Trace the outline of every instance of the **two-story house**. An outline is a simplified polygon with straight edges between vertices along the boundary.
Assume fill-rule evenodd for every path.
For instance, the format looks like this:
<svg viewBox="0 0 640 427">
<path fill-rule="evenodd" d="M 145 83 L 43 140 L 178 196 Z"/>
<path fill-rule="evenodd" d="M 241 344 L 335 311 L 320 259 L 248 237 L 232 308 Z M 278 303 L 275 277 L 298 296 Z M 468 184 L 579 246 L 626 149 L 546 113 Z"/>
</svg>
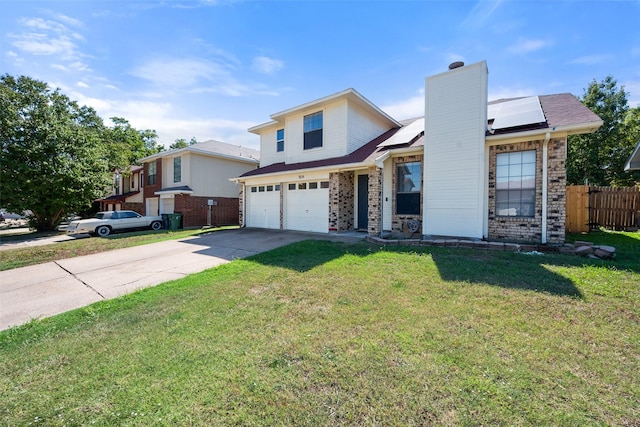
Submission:
<svg viewBox="0 0 640 427">
<path fill-rule="evenodd" d="M 260 153 L 256 150 L 212 140 L 183 148 L 165 151 L 140 159 L 143 166 L 144 184 L 143 189 L 144 211 L 145 215 L 157 215 L 178 213 L 182 214 L 182 224 L 185 228 L 207 225 L 237 225 L 239 220 L 238 186 L 229 179 L 255 169 L 259 164 Z"/>
<path fill-rule="evenodd" d="M 143 187 L 143 166 L 134 165 L 130 167 L 129 173 L 123 173 L 117 170 L 113 174 L 113 180 L 111 194 L 103 199 L 96 200 L 99 204 L 99 211 L 132 210 L 142 214 L 144 211 L 144 202 L 143 195 L 141 191 Z"/>
<path fill-rule="evenodd" d="M 398 122 L 352 88 L 272 115 L 271 121 L 248 129 L 261 137 L 261 158 L 260 168 L 245 173 L 235 180 L 240 184 L 241 222 L 243 226 L 321 232 L 363 230 L 376 237 L 384 234 L 446 236 L 480 239 L 559 243 L 564 239 L 567 136 L 595 131 L 603 122 L 570 93 L 499 100 L 489 103 L 487 99 L 488 71 L 485 61 L 466 66 L 455 62 L 446 72 L 427 78 L 425 82 L 425 117 Z"/>
</svg>

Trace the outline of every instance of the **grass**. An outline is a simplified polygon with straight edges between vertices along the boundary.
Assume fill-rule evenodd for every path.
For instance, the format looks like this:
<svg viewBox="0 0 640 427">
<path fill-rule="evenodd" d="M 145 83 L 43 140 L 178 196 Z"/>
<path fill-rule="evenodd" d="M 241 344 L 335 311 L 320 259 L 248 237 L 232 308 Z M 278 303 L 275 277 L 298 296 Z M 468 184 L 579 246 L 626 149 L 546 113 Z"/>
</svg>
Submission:
<svg viewBox="0 0 640 427">
<path fill-rule="evenodd" d="M 133 232 L 114 234 L 104 238 L 84 238 L 40 246 L 35 246 L 0 250 L 0 271 L 74 257 L 123 248 L 136 246 L 170 240 L 175 240 L 201 234 L 225 229 L 238 228 L 234 226 L 202 229 L 172 230 L 153 231 L 149 230 Z M 49 237 L 60 233 L 37 235 L 32 234 L 26 236 L 22 235 L 16 236 L 3 236 L 2 241 L 7 242 L 17 242 L 28 238 Z"/>
<path fill-rule="evenodd" d="M 378 247 L 363 243 L 351 245 L 319 241 L 301 242 L 113 300 L 97 304 L 0 333 L 0 425 L 404 425 L 638 425 L 640 421 L 640 312 L 639 232 L 610 235 L 612 242 L 629 243 L 631 254 L 621 251 L 613 263 L 558 254 L 531 255 L 450 248 Z"/>
</svg>

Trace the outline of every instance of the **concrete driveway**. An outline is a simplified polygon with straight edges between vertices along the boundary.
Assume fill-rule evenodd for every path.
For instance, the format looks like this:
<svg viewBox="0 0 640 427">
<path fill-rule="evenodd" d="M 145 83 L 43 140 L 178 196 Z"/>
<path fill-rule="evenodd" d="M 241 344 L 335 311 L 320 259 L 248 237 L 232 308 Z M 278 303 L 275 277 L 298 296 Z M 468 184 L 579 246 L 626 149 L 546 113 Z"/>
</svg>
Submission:
<svg viewBox="0 0 640 427">
<path fill-rule="evenodd" d="M 97 301 L 110 299 L 211 268 L 238 258 L 242 258 L 302 240 L 321 239 L 356 242 L 363 238 L 364 234 L 320 234 L 273 230 L 240 229 L 215 232 L 180 240 L 164 242 L 116 250 L 0 272 L 0 331 L 26 323 L 33 319 L 43 318 L 88 305 Z"/>
</svg>

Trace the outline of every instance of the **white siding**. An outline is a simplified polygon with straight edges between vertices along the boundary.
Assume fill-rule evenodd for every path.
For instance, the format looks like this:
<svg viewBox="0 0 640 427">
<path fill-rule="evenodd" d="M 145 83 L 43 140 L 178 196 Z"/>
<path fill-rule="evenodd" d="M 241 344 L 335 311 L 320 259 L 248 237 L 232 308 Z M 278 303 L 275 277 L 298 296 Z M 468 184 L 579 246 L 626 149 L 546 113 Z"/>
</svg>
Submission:
<svg viewBox="0 0 640 427">
<path fill-rule="evenodd" d="M 261 130 L 260 135 L 260 165 L 261 167 L 276 163 L 285 162 L 285 152 L 278 152 L 277 153 L 276 134 L 277 130 L 285 128 L 285 150 L 286 151 L 289 140 L 289 136 L 284 124 L 278 125 Z"/>
<path fill-rule="evenodd" d="M 237 177 L 248 171 L 255 169 L 256 165 L 243 162 L 206 156 L 191 153 L 189 154 L 183 154 L 183 172 L 182 170 L 183 179 L 182 184 L 174 184 L 177 185 L 189 185 L 194 192 L 192 196 L 238 197 L 239 189 L 236 183 L 229 181 L 229 179 Z M 184 166 L 188 164 L 188 169 Z"/>
<path fill-rule="evenodd" d="M 285 137 L 288 143 L 285 149 L 285 159 L 286 163 L 296 163 L 323 159 L 342 156 L 347 154 L 347 101 L 344 99 L 320 109 L 314 109 L 296 114 L 286 118 Z M 304 116 L 319 111 L 323 111 L 323 146 L 318 148 L 304 150 L 304 137 L 303 126 Z"/>
<path fill-rule="evenodd" d="M 487 215 L 485 191 L 487 170 L 485 164 L 484 143 L 487 113 L 487 81 L 488 73 L 485 61 L 429 77 L 426 81 L 425 132 L 424 207 L 423 234 L 483 238 L 484 216 Z"/>
<path fill-rule="evenodd" d="M 389 129 L 388 124 L 379 119 L 374 119 L 371 115 L 366 113 L 363 109 L 353 104 L 349 104 L 349 108 L 347 114 L 348 123 L 347 134 L 347 153 L 351 153 L 383 133 Z"/>
</svg>

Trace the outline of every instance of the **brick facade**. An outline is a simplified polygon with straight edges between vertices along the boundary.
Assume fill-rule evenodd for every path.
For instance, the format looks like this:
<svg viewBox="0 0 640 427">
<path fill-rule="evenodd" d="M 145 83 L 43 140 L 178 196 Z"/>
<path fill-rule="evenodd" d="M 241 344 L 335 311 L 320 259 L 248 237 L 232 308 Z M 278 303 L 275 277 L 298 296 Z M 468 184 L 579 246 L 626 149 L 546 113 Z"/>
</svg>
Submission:
<svg viewBox="0 0 640 427">
<path fill-rule="evenodd" d="M 500 240 L 522 242 L 542 242 L 542 189 L 543 141 L 537 140 L 518 143 L 491 146 L 489 150 L 489 194 L 488 198 L 489 218 L 489 226 L 488 239 L 493 240 Z M 496 215 L 496 154 L 532 150 L 536 150 L 535 209 L 534 218 L 500 216 Z M 563 243 L 565 235 L 565 213 L 566 173 L 565 169 L 566 157 L 566 139 L 553 139 L 548 144 L 548 159 L 547 170 L 548 174 L 547 201 L 547 242 L 554 244 Z"/>
<path fill-rule="evenodd" d="M 373 235 L 379 235 L 382 230 L 382 219 L 381 215 L 382 207 L 382 181 L 383 177 L 382 173 L 382 169 L 375 167 L 369 167 L 368 172 L 368 234 Z"/>
<path fill-rule="evenodd" d="M 354 205 L 355 201 L 354 194 L 354 171 L 336 172 L 330 173 L 329 180 L 329 231 L 346 231 L 354 229 Z"/>
<path fill-rule="evenodd" d="M 244 183 L 240 183 L 239 186 L 238 212 L 238 223 L 240 226 L 244 226 L 244 197 L 245 189 L 246 185 Z"/>
<path fill-rule="evenodd" d="M 186 228 L 191 227 L 199 227 L 209 224 L 209 209 L 208 200 L 214 200 L 217 204 L 211 207 L 211 220 L 210 224 L 213 226 L 228 225 L 239 225 L 239 198 L 232 198 L 199 196 L 195 196 L 183 194 L 176 194 L 174 198 L 174 213 L 180 213 L 183 215 L 182 226 Z"/>
<path fill-rule="evenodd" d="M 156 166 L 156 176 L 154 184 L 148 184 L 149 174 L 149 163 L 146 163 L 143 165 L 144 169 L 144 178 L 145 180 L 143 188 L 143 214 L 147 216 L 146 207 L 146 202 L 147 198 L 158 198 L 158 196 L 154 193 L 158 191 L 162 188 L 162 160 L 155 160 Z"/>
</svg>

